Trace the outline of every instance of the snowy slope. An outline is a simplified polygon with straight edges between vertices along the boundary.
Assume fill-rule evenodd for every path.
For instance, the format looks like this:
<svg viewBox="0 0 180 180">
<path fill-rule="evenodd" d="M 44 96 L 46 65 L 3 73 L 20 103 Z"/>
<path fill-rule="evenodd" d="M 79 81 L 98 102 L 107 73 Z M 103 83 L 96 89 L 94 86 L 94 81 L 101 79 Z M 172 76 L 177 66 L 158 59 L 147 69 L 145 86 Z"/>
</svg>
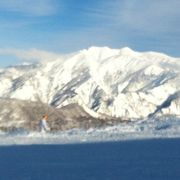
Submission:
<svg viewBox="0 0 180 180">
<path fill-rule="evenodd" d="M 154 115 L 160 116 L 169 115 L 180 116 L 180 59 L 171 57 L 164 54 L 153 52 L 146 52 L 142 53 L 133 51 L 129 48 L 115 49 L 111 49 L 107 47 L 91 47 L 91 48 L 77 52 L 68 56 L 65 56 L 55 60 L 38 64 L 13 67 L 1 70 L 0 75 L 0 97 L 20 99 L 21 100 L 41 101 L 56 107 L 61 107 L 69 104 L 76 103 L 83 107 L 91 116 L 98 118 L 112 118 L 110 117 L 120 118 L 124 120 L 132 120 L 150 117 Z"/>
</svg>

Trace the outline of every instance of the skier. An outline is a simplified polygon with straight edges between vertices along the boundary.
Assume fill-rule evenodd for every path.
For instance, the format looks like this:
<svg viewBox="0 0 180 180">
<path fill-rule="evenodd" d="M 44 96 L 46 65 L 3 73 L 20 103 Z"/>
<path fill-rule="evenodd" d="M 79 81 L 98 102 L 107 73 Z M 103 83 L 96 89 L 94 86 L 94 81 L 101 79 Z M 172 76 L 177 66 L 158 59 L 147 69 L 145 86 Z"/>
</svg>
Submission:
<svg viewBox="0 0 180 180">
<path fill-rule="evenodd" d="M 46 132 L 50 131 L 50 129 L 47 122 L 48 118 L 48 115 L 44 115 L 42 119 L 40 121 L 39 126 L 40 132 Z"/>
</svg>

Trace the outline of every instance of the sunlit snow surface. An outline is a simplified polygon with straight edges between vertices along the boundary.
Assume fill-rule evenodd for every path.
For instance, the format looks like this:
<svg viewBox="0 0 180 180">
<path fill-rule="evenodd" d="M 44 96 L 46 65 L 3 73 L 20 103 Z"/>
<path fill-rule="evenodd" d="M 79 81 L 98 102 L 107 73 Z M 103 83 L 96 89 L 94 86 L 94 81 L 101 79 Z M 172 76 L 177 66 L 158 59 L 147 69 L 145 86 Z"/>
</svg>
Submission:
<svg viewBox="0 0 180 180">
<path fill-rule="evenodd" d="M 0 135 L 0 145 L 26 144 L 67 144 L 72 143 L 95 142 L 115 141 L 132 140 L 139 139 L 162 138 L 173 138 L 180 137 L 180 118 L 171 117 L 167 117 L 162 119 L 148 119 L 136 122 L 124 123 L 115 126 L 111 126 L 103 128 L 86 130 L 76 129 L 60 132 L 53 133 L 49 133 L 29 132 L 25 130 L 20 130 L 9 133 L 5 133 L 1 132 Z"/>
</svg>

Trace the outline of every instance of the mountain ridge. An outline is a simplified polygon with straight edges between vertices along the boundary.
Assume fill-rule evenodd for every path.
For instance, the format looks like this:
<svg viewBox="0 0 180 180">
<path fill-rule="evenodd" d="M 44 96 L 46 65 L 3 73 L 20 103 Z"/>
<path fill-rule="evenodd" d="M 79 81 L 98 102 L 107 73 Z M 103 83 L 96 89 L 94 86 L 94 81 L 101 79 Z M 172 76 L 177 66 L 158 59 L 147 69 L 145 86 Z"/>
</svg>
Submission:
<svg viewBox="0 0 180 180">
<path fill-rule="evenodd" d="M 111 49 L 107 47 L 91 47 L 91 48 L 79 51 L 70 55 L 63 56 L 59 59 L 44 62 L 31 65 L 24 65 L 17 67 L 12 67 L 5 69 L 0 72 L 0 82 L 1 88 L 0 93 L 0 97 L 13 98 L 20 100 L 39 101 L 39 100 L 52 106 L 58 108 L 75 103 L 84 108 L 87 112 L 91 113 L 91 117 L 100 118 L 107 117 L 127 119 L 127 120 L 147 118 L 153 114 L 159 116 L 169 114 L 177 116 L 180 116 L 180 105 L 179 96 L 174 96 L 177 98 L 171 98 L 175 94 L 179 94 L 180 88 L 180 59 L 171 57 L 161 53 L 151 52 L 137 52 L 127 47 L 120 49 Z M 162 106 L 168 99 L 169 97 L 168 106 Z"/>
</svg>

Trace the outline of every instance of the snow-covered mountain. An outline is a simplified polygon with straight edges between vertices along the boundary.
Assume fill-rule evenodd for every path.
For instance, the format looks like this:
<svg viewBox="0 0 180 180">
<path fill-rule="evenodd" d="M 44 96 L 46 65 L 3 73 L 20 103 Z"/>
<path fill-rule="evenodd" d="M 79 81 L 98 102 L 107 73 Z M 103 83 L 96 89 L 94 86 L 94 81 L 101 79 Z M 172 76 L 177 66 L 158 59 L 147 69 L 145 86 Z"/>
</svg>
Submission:
<svg viewBox="0 0 180 180">
<path fill-rule="evenodd" d="M 22 100 L 26 100 L 43 102 L 58 108 L 71 104 L 77 104 L 83 107 L 85 111 L 95 118 L 120 118 L 124 120 L 134 120 L 154 116 L 152 115 L 162 116 L 167 115 L 180 116 L 180 59 L 171 57 L 164 54 L 153 52 L 146 52 L 142 53 L 133 51 L 129 48 L 115 49 L 111 49 L 107 47 L 92 47 L 51 61 L 35 64 L 12 67 L 0 70 L 0 97 Z"/>
</svg>

